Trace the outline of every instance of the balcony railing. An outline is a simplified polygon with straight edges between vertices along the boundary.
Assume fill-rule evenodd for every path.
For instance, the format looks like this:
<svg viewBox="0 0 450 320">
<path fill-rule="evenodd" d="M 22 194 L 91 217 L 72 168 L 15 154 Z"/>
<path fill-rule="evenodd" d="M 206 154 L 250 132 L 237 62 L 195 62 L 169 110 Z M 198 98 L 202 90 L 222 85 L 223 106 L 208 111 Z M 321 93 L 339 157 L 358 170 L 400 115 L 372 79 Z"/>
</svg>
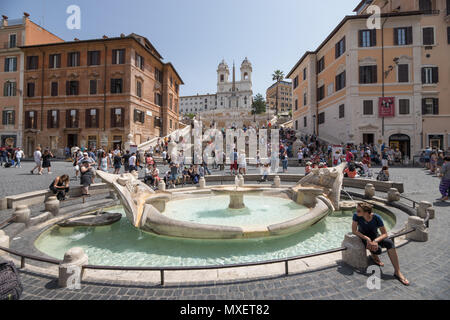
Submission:
<svg viewBox="0 0 450 320">
<path fill-rule="evenodd" d="M 17 47 L 17 43 L 16 43 L 12 45 L 8 42 L 4 42 L 2 48 L 4 49 L 15 48 Z"/>
<path fill-rule="evenodd" d="M 420 10 L 422 14 L 431 15 L 438 15 L 440 14 L 440 10 Z"/>
</svg>

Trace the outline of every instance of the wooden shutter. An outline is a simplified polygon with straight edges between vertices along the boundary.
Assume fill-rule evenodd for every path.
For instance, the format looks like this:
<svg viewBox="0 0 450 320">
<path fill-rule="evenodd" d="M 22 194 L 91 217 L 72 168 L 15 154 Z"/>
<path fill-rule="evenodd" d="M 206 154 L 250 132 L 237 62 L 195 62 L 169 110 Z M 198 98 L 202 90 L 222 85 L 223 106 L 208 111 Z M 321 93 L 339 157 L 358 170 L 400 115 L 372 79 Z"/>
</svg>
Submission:
<svg viewBox="0 0 450 320">
<path fill-rule="evenodd" d="M 136 122 L 138 121 L 137 109 L 134 109 L 133 121 Z"/>
<path fill-rule="evenodd" d="M 433 98 L 433 113 L 434 115 L 438 115 L 439 113 L 439 99 L 437 98 Z"/>
<path fill-rule="evenodd" d="M 145 66 L 145 61 L 144 57 L 141 57 L 141 69 L 144 70 Z"/>
<path fill-rule="evenodd" d="M 67 66 L 70 67 L 72 66 L 71 61 L 71 53 L 67 53 Z"/>
<path fill-rule="evenodd" d="M 11 59 L 5 58 L 4 71 L 4 72 L 8 72 L 10 60 Z"/>
<path fill-rule="evenodd" d="M 401 64 L 399 65 L 398 66 L 398 73 L 399 71 L 398 77 L 398 81 L 401 82 L 408 82 L 409 80 L 409 65 L 405 64 Z"/>
<path fill-rule="evenodd" d="M 124 64 L 125 62 L 125 49 L 122 49 L 120 53 L 121 53 L 119 56 L 119 62 L 120 64 Z"/>
<path fill-rule="evenodd" d="M 398 34 L 399 28 L 394 28 L 394 45 L 398 45 L 399 44 L 398 39 Z"/>
<path fill-rule="evenodd" d="M 337 42 L 335 46 L 335 58 L 338 58 L 339 56 L 339 42 Z"/>
<path fill-rule="evenodd" d="M 69 109 L 65 111 L 66 115 L 66 126 L 67 128 L 71 128 L 70 119 L 70 111 Z"/>
<path fill-rule="evenodd" d="M 2 113 L 2 124 L 5 125 L 7 124 L 7 111 L 4 110 Z"/>
<path fill-rule="evenodd" d="M 110 111 L 111 109 L 110 118 L 110 125 L 112 128 L 116 127 L 114 114 L 115 112 L 115 108 L 111 108 Z"/>
<path fill-rule="evenodd" d="M 52 116 L 51 118 L 52 112 L 52 110 L 48 110 L 47 113 L 47 128 L 49 129 L 53 128 L 52 121 L 51 122 Z"/>
<path fill-rule="evenodd" d="M 29 111 L 25 111 L 25 120 L 24 118 L 25 122 L 25 129 L 28 129 L 30 124 L 29 123 L 30 118 L 29 113 Z"/>
<path fill-rule="evenodd" d="M 359 30 L 359 47 L 362 47 L 363 45 L 363 31 L 365 30 Z"/>
<path fill-rule="evenodd" d="M 114 49 L 112 51 L 112 64 L 116 64 L 116 61 L 117 51 L 118 50 Z"/>
<path fill-rule="evenodd" d="M 95 127 L 98 128 L 99 126 L 100 113 L 100 109 L 95 109 L 96 111 L 96 116 Z"/>
<path fill-rule="evenodd" d="M 439 82 L 438 67 L 433 67 L 432 70 L 432 83 L 437 83 Z"/>
<path fill-rule="evenodd" d="M 125 110 L 124 108 L 120 108 L 121 110 L 121 120 L 120 127 L 124 127 L 125 119 Z"/>
<path fill-rule="evenodd" d="M 424 97 L 422 100 L 422 115 L 425 115 L 426 113 L 426 100 Z"/>
<path fill-rule="evenodd" d="M 412 27 L 407 27 L 406 30 L 406 44 L 409 45 L 413 43 L 413 32 Z"/>
<path fill-rule="evenodd" d="M 4 96 L 7 96 L 8 90 L 7 89 L 9 81 L 8 83 L 8 81 L 4 83 Z"/>
<path fill-rule="evenodd" d="M 56 57 L 56 64 L 57 68 L 60 68 L 61 66 L 61 54 L 57 54 Z"/>
<path fill-rule="evenodd" d="M 421 70 L 421 76 L 422 84 L 425 84 L 426 78 L 426 69 L 423 67 Z"/>
<path fill-rule="evenodd" d="M 359 69 L 359 83 L 362 84 L 363 82 L 364 67 L 362 66 L 360 66 Z"/>
<path fill-rule="evenodd" d="M 70 95 L 70 81 L 66 81 L 66 94 L 67 96 Z"/>
<path fill-rule="evenodd" d="M 115 83 L 114 79 L 111 79 L 111 93 L 115 93 L 116 92 L 115 87 Z"/>
<path fill-rule="evenodd" d="M 52 62 L 54 55 L 49 55 L 49 68 L 53 68 L 53 66 Z"/>
<path fill-rule="evenodd" d="M 341 41 L 342 41 L 342 52 L 345 53 L 346 51 L 346 37 L 344 36 Z"/>
<path fill-rule="evenodd" d="M 376 38 L 377 34 L 376 29 L 372 29 L 371 32 L 371 46 L 376 46 L 377 42 Z"/>
<path fill-rule="evenodd" d="M 91 122 L 90 109 L 86 109 L 85 112 L 85 127 L 87 128 L 91 128 Z"/>
<path fill-rule="evenodd" d="M 372 83 L 377 83 L 377 66 L 375 65 L 376 66 L 372 66 Z"/>
<path fill-rule="evenodd" d="M 79 113 L 81 113 L 77 110 L 76 109 L 75 123 L 75 127 L 77 127 L 78 129 L 79 125 Z"/>
</svg>

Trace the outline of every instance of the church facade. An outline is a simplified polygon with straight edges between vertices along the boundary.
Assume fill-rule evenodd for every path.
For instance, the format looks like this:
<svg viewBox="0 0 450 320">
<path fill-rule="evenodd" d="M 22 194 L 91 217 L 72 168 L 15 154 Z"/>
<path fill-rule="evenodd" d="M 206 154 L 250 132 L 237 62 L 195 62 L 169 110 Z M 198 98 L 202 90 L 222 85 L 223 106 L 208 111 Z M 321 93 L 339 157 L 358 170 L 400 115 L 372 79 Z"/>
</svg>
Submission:
<svg viewBox="0 0 450 320">
<path fill-rule="evenodd" d="M 224 60 L 218 65 L 217 74 L 217 92 L 212 94 L 189 96 L 184 96 L 180 97 L 180 113 L 185 114 L 196 114 L 202 112 L 206 112 L 214 110 L 242 110 L 251 111 L 253 93 L 252 88 L 252 65 L 246 57 L 241 64 L 240 71 L 240 80 L 236 80 L 236 68 L 233 62 L 233 65 L 230 80 L 230 68 Z"/>
</svg>

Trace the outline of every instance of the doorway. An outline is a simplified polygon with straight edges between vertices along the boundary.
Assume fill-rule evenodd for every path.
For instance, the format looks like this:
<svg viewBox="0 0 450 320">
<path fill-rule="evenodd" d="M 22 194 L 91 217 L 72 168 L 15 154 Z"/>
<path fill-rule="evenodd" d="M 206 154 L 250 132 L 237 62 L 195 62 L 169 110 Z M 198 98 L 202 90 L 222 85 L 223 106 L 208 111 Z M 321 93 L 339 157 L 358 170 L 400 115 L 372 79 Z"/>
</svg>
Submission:
<svg viewBox="0 0 450 320">
<path fill-rule="evenodd" d="M 436 134 L 434 135 L 430 135 L 428 136 L 429 142 L 429 146 L 433 149 L 440 150 L 443 148 L 444 144 L 444 136 L 442 135 Z"/>
<path fill-rule="evenodd" d="M 76 134 L 68 134 L 67 137 L 67 147 L 71 148 L 75 146 L 78 146 L 78 135 Z"/>
<path fill-rule="evenodd" d="M 27 137 L 26 142 L 26 153 L 28 157 L 32 157 L 35 149 L 35 141 L 34 137 Z"/>
<path fill-rule="evenodd" d="M 389 139 L 389 144 L 390 148 L 394 149 L 394 150 L 398 148 L 401 152 L 403 156 L 407 156 L 409 159 L 411 156 L 411 145 L 410 138 L 408 135 L 402 134 L 394 134 L 396 135 L 391 135 Z"/>
<path fill-rule="evenodd" d="M 375 138 L 374 140 L 375 136 L 373 133 L 369 133 L 367 134 L 363 134 L 363 144 L 370 145 L 370 144 L 374 144 Z"/>
</svg>

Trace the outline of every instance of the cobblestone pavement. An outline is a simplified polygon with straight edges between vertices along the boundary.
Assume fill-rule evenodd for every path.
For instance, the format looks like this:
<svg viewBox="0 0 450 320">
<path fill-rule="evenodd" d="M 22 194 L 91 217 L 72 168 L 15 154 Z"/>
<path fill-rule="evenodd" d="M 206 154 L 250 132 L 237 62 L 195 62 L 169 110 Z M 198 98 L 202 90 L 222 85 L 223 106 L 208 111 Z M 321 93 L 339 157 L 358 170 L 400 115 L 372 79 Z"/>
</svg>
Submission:
<svg viewBox="0 0 450 320">
<path fill-rule="evenodd" d="M 154 299 L 192 299 L 196 300 L 231 299 L 235 300 L 244 299 L 387 299 L 450 299 L 450 252 L 449 248 L 450 242 L 449 230 L 450 224 L 450 204 L 434 203 L 438 197 L 438 179 L 429 175 L 421 169 L 405 168 L 393 168 L 391 174 L 395 180 L 405 182 L 405 195 L 417 201 L 424 200 L 432 202 L 436 207 L 436 218 L 430 222 L 430 240 L 424 243 L 412 242 L 398 249 L 402 270 L 412 284 L 408 288 L 392 277 L 393 269 L 386 254 L 381 255 L 381 259 L 386 265 L 382 270 L 381 289 L 369 290 L 367 286 L 367 280 L 370 274 L 362 273 L 344 264 L 340 264 L 318 271 L 268 279 L 213 284 L 199 283 L 184 285 L 150 286 L 142 284 L 104 282 L 100 283 L 83 283 L 81 290 L 71 290 L 58 288 L 54 278 L 31 273 L 25 270 L 21 272 L 24 289 L 23 299 L 68 299 L 73 300 L 112 299 L 131 300 Z M 20 186 L 11 186 L 15 193 L 44 187 L 43 179 L 50 179 L 46 176 L 29 176 L 25 167 L 24 169 L 17 169 L 19 175 L 24 173 L 27 177 L 26 182 L 19 182 Z M 15 170 L 10 168 L 6 178 L 8 189 L 10 183 L 18 184 L 17 176 L 9 173 Z M 55 172 L 63 172 L 69 164 L 56 164 Z M 302 172 L 303 168 L 291 168 L 290 173 L 295 171 Z M 4 188 L 1 193 L 5 194 Z"/>
</svg>

